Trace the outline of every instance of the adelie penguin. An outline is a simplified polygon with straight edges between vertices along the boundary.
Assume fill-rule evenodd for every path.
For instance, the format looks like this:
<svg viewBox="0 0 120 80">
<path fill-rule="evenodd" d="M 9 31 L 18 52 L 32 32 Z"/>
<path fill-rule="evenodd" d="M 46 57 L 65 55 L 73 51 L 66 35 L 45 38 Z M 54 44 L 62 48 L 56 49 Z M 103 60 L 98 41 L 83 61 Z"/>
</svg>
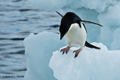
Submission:
<svg viewBox="0 0 120 80">
<path fill-rule="evenodd" d="M 94 25 L 103 26 L 97 23 L 93 23 L 95 22 L 81 20 L 81 18 L 78 18 L 80 17 L 75 14 L 76 13 L 71 12 L 67 12 L 63 17 L 59 12 L 55 11 L 62 17 L 59 32 L 60 30 L 60 40 L 65 36 L 66 41 L 67 43 L 67 47 L 62 49 L 61 48 L 61 53 L 62 51 L 64 55 L 65 51 L 67 55 L 67 53 L 72 46 L 75 45 L 80 47 L 78 50 L 72 51 L 75 52 L 75 57 L 79 56 L 78 55 L 82 50 L 84 46 L 91 48 L 100 49 L 100 48 L 95 46 L 91 44 L 86 41 L 87 33 L 86 28 L 84 24 L 85 23 L 96 24 Z"/>
</svg>

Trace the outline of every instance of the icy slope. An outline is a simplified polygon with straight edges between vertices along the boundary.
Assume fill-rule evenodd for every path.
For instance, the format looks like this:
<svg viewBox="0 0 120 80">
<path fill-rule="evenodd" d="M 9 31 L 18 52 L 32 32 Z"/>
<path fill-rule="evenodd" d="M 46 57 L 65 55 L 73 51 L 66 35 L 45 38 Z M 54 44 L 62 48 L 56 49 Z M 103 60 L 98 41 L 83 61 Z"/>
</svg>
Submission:
<svg viewBox="0 0 120 80">
<path fill-rule="evenodd" d="M 66 54 L 62 55 L 63 54 L 59 52 L 59 49 L 66 45 L 65 40 L 59 40 L 59 34 L 57 34 L 49 32 L 44 32 L 37 34 L 38 35 L 31 34 L 24 40 L 25 50 L 25 54 L 27 57 L 27 71 L 24 80 L 120 80 L 120 50 L 114 50 L 112 51 L 108 50 L 106 46 L 101 43 L 91 43 L 102 48 L 101 50 L 90 49 L 85 47 L 81 53 L 79 54 L 77 58 L 74 58 L 74 55 L 73 50 L 74 50 L 78 47 L 73 47 L 69 52 L 66 56 Z"/>
</svg>

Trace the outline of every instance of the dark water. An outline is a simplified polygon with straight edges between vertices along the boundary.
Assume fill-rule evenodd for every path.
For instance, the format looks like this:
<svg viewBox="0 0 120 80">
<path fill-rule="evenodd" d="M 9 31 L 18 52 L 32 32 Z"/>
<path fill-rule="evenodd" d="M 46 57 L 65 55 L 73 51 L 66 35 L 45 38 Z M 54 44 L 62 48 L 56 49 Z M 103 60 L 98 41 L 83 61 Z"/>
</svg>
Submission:
<svg viewBox="0 0 120 80">
<path fill-rule="evenodd" d="M 60 20 L 61 18 L 53 11 L 44 11 L 33 8 L 29 6 L 26 2 L 26 0 L 0 0 L 0 80 L 22 80 L 24 76 L 27 69 L 26 66 L 26 59 L 23 42 L 24 38 L 28 36 L 31 33 L 36 33 L 36 34 L 42 31 L 51 31 L 57 33 L 58 33 L 58 29 Z"/>
</svg>

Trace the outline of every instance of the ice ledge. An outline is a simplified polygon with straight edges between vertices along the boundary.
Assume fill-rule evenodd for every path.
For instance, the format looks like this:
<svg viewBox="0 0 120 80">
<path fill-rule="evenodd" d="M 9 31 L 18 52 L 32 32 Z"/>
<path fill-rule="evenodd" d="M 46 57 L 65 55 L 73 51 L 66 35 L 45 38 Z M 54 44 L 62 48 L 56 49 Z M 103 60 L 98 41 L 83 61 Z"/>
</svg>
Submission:
<svg viewBox="0 0 120 80">
<path fill-rule="evenodd" d="M 101 50 L 92 49 L 88 48 L 85 47 L 82 51 L 78 56 L 77 58 L 74 58 L 75 53 L 74 55 L 73 51 L 77 49 L 76 47 L 71 48 L 69 52 L 68 53 L 68 54 L 61 55 L 63 54 L 61 53 L 59 52 L 61 51 L 57 51 L 53 52 L 53 56 L 51 58 L 49 65 L 53 71 L 54 73 L 55 78 L 59 80 L 120 80 L 120 75 L 119 77 L 120 71 L 120 61 L 119 63 L 120 59 L 120 50 L 111 51 L 107 49 L 107 47 L 101 43 L 91 43 L 97 46 L 101 47 Z"/>
</svg>

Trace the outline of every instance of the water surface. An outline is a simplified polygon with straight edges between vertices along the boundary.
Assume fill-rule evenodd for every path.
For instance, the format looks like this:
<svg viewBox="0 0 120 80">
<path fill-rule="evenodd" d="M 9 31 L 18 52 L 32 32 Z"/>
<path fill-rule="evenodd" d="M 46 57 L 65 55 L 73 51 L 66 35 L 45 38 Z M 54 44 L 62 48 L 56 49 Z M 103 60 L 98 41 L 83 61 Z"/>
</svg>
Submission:
<svg viewBox="0 0 120 80">
<path fill-rule="evenodd" d="M 26 66 L 26 58 L 25 54 L 23 41 L 25 37 L 27 37 L 30 33 L 34 33 L 36 34 L 42 31 L 49 31 L 53 32 L 58 33 L 58 29 L 60 20 L 60 16 L 53 11 L 46 11 L 40 10 L 33 8 L 26 3 L 26 0 L 0 0 L 0 80 L 19 80 L 23 79 L 24 76 L 27 69 Z"/>
</svg>

